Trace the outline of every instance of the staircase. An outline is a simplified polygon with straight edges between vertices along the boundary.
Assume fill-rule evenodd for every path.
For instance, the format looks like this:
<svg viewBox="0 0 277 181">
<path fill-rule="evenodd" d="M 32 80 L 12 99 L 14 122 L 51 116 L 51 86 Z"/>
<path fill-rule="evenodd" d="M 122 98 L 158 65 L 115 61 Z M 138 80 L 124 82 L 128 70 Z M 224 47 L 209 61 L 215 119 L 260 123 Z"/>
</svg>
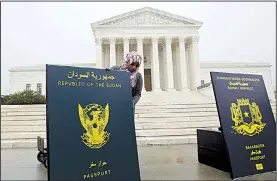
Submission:
<svg viewBox="0 0 277 181">
<path fill-rule="evenodd" d="M 137 142 L 138 145 L 160 145 L 181 144 L 196 143 L 196 128 L 217 128 L 219 125 L 219 120 L 217 114 L 216 105 L 213 101 L 201 103 L 199 102 L 192 103 L 176 102 L 142 102 L 136 107 L 135 123 Z M 2 105 L 1 114 L 1 148 L 31 148 L 36 147 L 36 139 L 38 135 L 46 139 L 46 105 Z M 276 103 L 275 101 L 271 103 L 274 115 L 276 111 Z"/>
</svg>

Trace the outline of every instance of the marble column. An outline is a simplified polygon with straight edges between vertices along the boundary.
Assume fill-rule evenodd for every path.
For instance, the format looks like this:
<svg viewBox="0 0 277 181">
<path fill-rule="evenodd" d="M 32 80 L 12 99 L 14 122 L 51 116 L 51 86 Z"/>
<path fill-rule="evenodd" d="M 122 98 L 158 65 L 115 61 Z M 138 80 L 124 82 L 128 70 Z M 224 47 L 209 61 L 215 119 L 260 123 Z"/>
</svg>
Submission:
<svg viewBox="0 0 277 181">
<path fill-rule="evenodd" d="M 177 68 L 177 72 L 180 72 L 179 75 L 180 76 L 179 79 L 180 82 L 178 83 L 180 88 L 180 90 L 182 90 L 188 87 L 187 76 L 187 70 L 188 72 L 186 58 L 185 41 L 185 37 L 179 37 L 179 60 Z"/>
<path fill-rule="evenodd" d="M 161 86 L 162 84 L 161 89 L 162 91 L 166 91 L 167 89 L 167 85 L 166 74 L 167 70 L 166 63 L 166 44 L 164 41 L 162 46 L 163 50 L 163 56 L 162 67 L 161 65 L 163 74 L 164 75 L 160 78 L 162 78 Z"/>
<path fill-rule="evenodd" d="M 129 51 L 129 41 L 130 41 L 129 37 L 125 37 L 123 40 L 124 46 L 123 50 L 124 48 L 123 58 L 125 59 L 126 56 Z"/>
<path fill-rule="evenodd" d="M 110 47 L 110 67 L 114 66 L 115 64 L 116 66 L 116 50 L 115 46 L 116 44 L 116 39 L 111 37 L 110 39 L 109 37 Z"/>
<path fill-rule="evenodd" d="M 137 37 L 137 52 L 141 55 L 142 59 L 141 64 L 139 68 L 139 72 L 140 72 L 143 78 L 143 85 L 142 90 L 145 91 L 144 80 L 144 61 L 143 46 L 143 38 L 141 37 Z"/>
<path fill-rule="evenodd" d="M 97 38 L 95 39 L 96 47 L 96 68 L 103 68 L 102 52 L 102 40 L 101 38 Z"/>
<path fill-rule="evenodd" d="M 174 89 L 174 84 L 173 69 L 172 54 L 172 50 L 171 45 L 172 39 L 171 37 L 167 37 L 165 38 L 166 46 L 166 78 L 165 76 L 166 80 L 166 90 L 169 91 Z"/>
<path fill-rule="evenodd" d="M 190 67 L 189 69 L 190 66 L 189 61 L 190 57 L 189 59 L 190 46 L 189 43 L 185 43 L 185 57 L 186 61 L 187 73 L 186 71 L 187 79 L 187 87 L 190 88 Z"/>
<path fill-rule="evenodd" d="M 158 47 L 158 42 L 159 38 L 157 37 L 152 37 L 152 53 L 151 70 L 152 87 L 152 91 L 159 91 L 161 90 L 160 85 L 159 68 L 159 64 Z"/>
<path fill-rule="evenodd" d="M 174 49 L 173 56 L 174 54 L 173 58 L 174 58 L 173 64 L 173 68 L 174 84 L 174 88 L 175 86 L 176 90 L 180 90 L 180 85 L 178 85 L 178 82 L 180 82 L 179 78 L 180 80 L 180 72 L 176 71 L 178 70 L 178 66 L 181 66 L 177 64 L 180 63 L 179 49 L 179 45 L 180 44 L 176 43 L 173 45 L 175 46 Z"/>
<path fill-rule="evenodd" d="M 194 91 L 195 90 L 197 90 L 197 87 L 200 86 L 200 80 L 199 76 L 200 72 L 200 65 L 198 49 L 198 45 L 199 37 L 193 37 L 191 38 L 190 51 L 190 71 L 190 89 Z"/>
</svg>

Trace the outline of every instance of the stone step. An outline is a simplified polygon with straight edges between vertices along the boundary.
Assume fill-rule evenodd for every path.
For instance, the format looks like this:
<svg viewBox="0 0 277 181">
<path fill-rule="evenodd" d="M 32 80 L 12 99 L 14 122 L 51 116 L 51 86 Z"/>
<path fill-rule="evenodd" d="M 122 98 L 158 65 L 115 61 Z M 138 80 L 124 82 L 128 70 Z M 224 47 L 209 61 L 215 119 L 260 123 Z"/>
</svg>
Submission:
<svg viewBox="0 0 277 181">
<path fill-rule="evenodd" d="M 162 128 L 166 127 L 171 128 L 175 128 L 175 126 L 173 125 L 179 126 L 183 126 L 179 128 L 188 127 L 196 127 L 194 126 L 200 127 L 203 125 L 210 124 L 214 125 L 219 124 L 219 120 L 218 116 L 203 116 L 199 117 L 195 117 L 175 118 L 139 118 L 135 119 L 136 127 L 138 124 L 138 126 L 142 125 L 145 129 L 152 128 Z M 2 132 L 4 129 L 2 128 L 16 126 L 18 127 L 27 126 L 46 126 L 46 120 L 42 120 L 24 121 L 13 121 L 7 120 L 9 121 L 1 121 Z M 274 114 L 275 120 L 276 118 L 276 114 Z"/>
<path fill-rule="evenodd" d="M 1 141 L 6 140 L 12 140 L 33 139 L 37 138 L 37 136 L 39 136 L 43 138 L 46 138 L 46 132 L 44 131 L 39 131 L 37 132 L 1 132 Z"/>
<path fill-rule="evenodd" d="M 6 133 L 11 132 L 9 133 L 18 132 L 44 132 L 42 131 L 46 132 L 46 125 L 44 124 L 45 125 L 37 126 L 32 125 L 26 126 L 21 126 L 17 125 L 13 126 L 2 126 L 1 129 L 1 133 Z"/>
<path fill-rule="evenodd" d="M 210 116 L 217 116 L 218 114 L 215 108 L 207 108 L 209 109 L 195 110 L 191 110 L 183 109 L 177 110 L 179 109 L 171 110 L 162 110 L 164 109 L 156 110 L 147 110 L 141 111 L 143 110 L 136 110 L 136 113 L 135 118 L 172 118 L 181 117 Z M 44 112 L 9 112 L 5 113 L 1 113 L 1 121 L 18 121 L 37 120 L 46 120 L 46 116 Z M 276 110 L 272 109 L 272 110 L 275 115 Z"/>
<path fill-rule="evenodd" d="M 155 113 L 186 113 L 190 112 L 191 113 L 195 113 L 197 114 L 199 112 L 217 112 L 217 109 L 212 107 L 210 108 L 195 108 L 191 109 L 193 108 L 188 109 L 187 107 L 187 109 L 181 108 L 172 108 L 168 109 L 164 108 L 156 109 L 157 108 L 153 109 L 137 109 L 135 110 L 136 114 L 140 114 Z"/>
<path fill-rule="evenodd" d="M 170 109 L 162 108 L 158 109 L 154 108 L 156 109 L 136 109 L 136 114 L 140 114 L 155 113 L 181 113 L 196 112 L 194 113 L 203 112 L 217 112 L 217 109 L 215 108 L 204 108 L 186 109 L 181 108 L 173 109 L 174 108 Z M 18 116 L 46 116 L 46 112 L 42 111 L 38 112 L 39 111 L 33 111 L 29 110 L 31 111 L 21 111 L 5 112 L 1 112 L 1 117 Z"/>
<path fill-rule="evenodd" d="M 155 107 L 151 108 L 147 107 L 136 107 L 136 114 L 155 113 L 179 113 L 196 112 L 194 113 L 201 112 L 217 112 L 217 108 L 215 106 L 207 107 L 194 107 L 182 108 L 175 106 L 174 106 L 166 108 L 167 107 Z M 1 117 L 16 116 L 34 116 L 32 115 L 41 116 L 46 116 L 46 110 L 43 108 L 29 108 L 29 109 L 9 110 L 1 110 Z M 274 112 L 276 112 L 276 106 L 272 106 L 273 113 Z M 43 110 L 38 110 L 38 109 L 42 109 Z"/>
<path fill-rule="evenodd" d="M 11 117 L 15 116 L 13 117 L 20 116 L 46 116 L 46 112 L 44 111 L 38 111 L 40 112 L 36 111 L 15 111 L 13 112 L 1 112 L 1 117 Z"/>
<path fill-rule="evenodd" d="M 196 133 L 196 129 L 190 128 L 187 128 L 183 129 L 156 129 L 140 130 L 136 130 L 136 136 L 139 137 L 152 137 L 169 136 L 174 136 L 191 135 L 195 135 Z"/>
<path fill-rule="evenodd" d="M 212 106 L 210 105 L 216 106 L 216 105 L 215 101 L 206 102 L 200 101 L 202 102 L 189 102 L 191 103 L 180 101 L 143 101 L 141 99 L 137 105 L 138 107 L 143 106 L 141 107 L 154 106 L 162 106 L 160 107 L 169 106 L 175 106 L 177 105 L 194 107 L 195 105 L 196 107 L 203 106 Z M 1 105 L 1 111 L 7 109 L 13 109 L 38 108 L 46 108 L 46 105 L 44 104 L 34 104 L 32 105 Z M 272 100 L 270 101 L 271 105 L 276 105 L 276 100 Z"/>
<path fill-rule="evenodd" d="M 142 123 L 160 123 L 164 124 L 167 123 L 171 124 L 182 123 L 193 122 L 197 123 L 198 122 L 202 122 L 201 125 L 203 122 L 218 121 L 219 121 L 218 116 L 202 116 L 200 117 L 192 117 L 174 118 L 157 118 L 159 117 L 153 118 L 137 118 L 135 119 L 135 123 L 141 124 Z M 13 120 L 15 121 L 7 120 L 1 120 L 1 125 L 2 127 L 7 126 L 44 126 L 46 125 L 46 121 L 45 119 L 43 120 Z"/>
<path fill-rule="evenodd" d="M 28 139 L 24 140 L 1 140 L 1 149 L 6 148 L 37 148 L 37 139 Z M 47 143 L 46 138 L 44 143 L 45 147 L 46 149 L 47 147 Z"/>
<path fill-rule="evenodd" d="M 46 120 L 46 115 L 40 115 L 38 116 L 34 115 L 32 116 L 6 116 L 2 117 L 1 115 L 1 121 L 25 121 L 40 120 Z"/>
<path fill-rule="evenodd" d="M 22 120 L 24 121 L 21 120 L 17 121 L 13 121 L 7 120 L 9 121 L 1 121 L 1 127 L 3 128 L 5 126 L 46 126 L 46 120 L 38 120 L 26 121 Z"/>
<path fill-rule="evenodd" d="M 197 143 L 197 136 L 195 135 L 187 135 L 185 136 L 172 136 L 154 137 L 138 137 L 136 138 L 137 142 L 137 145 L 141 146 L 146 145 L 173 145 L 188 144 L 192 144 Z"/>
<path fill-rule="evenodd" d="M 46 112 L 46 107 L 33 107 L 29 108 L 31 107 L 27 108 L 3 108 L 2 106 L 1 113 L 14 112 Z"/>
<path fill-rule="evenodd" d="M 150 109 L 186 109 L 203 108 L 216 108 L 216 104 L 174 104 L 162 105 L 156 104 L 158 105 L 136 105 L 136 109 L 143 109 L 141 110 Z"/>
<path fill-rule="evenodd" d="M 148 118 L 142 118 L 140 117 L 135 119 L 135 122 L 138 123 L 154 123 L 158 122 L 169 123 L 174 124 L 172 123 L 183 122 L 192 122 L 190 121 L 199 122 L 215 121 L 219 121 L 219 119 L 217 115 L 207 116 L 203 115 L 205 116 L 199 116 L 181 117 L 172 117 L 162 118 L 158 117 Z"/>
<path fill-rule="evenodd" d="M 31 105 L 1 105 L 1 109 L 14 109 L 29 108 L 46 108 L 46 104 L 33 104 Z"/>
<path fill-rule="evenodd" d="M 184 125 L 189 124 L 191 123 L 189 122 L 195 122 L 200 128 L 201 126 L 201 124 L 210 123 L 211 121 L 214 122 L 218 122 L 219 124 L 219 119 L 217 115 L 213 116 L 207 116 L 203 115 L 205 116 L 201 116 L 181 117 L 174 117 L 162 118 L 158 117 L 148 118 L 136 118 L 135 121 L 136 124 L 142 124 L 149 123 L 148 126 L 151 122 L 151 124 L 156 125 L 156 123 L 160 123 L 168 125 L 170 124 L 170 125 L 174 124 L 179 125 L 184 123 Z M 44 126 L 46 125 L 46 121 L 45 119 L 37 120 L 3 120 L 2 118 L 1 123 L 1 127 L 16 126 Z M 276 114 L 274 114 L 275 120 L 276 118 Z"/>
<path fill-rule="evenodd" d="M 174 104 L 164 105 L 159 104 L 155 105 L 151 105 L 151 104 L 149 105 L 136 105 L 136 109 L 140 110 L 157 109 L 186 109 L 203 108 L 216 108 L 216 105 L 214 104 L 178 104 L 172 105 Z M 19 107 L 11 108 L 7 108 L 2 106 L 1 108 L 1 112 L 26 112 L 30 111 L 33 112 L 38 112 L 43 111 L 41 112 L 46 112 L 46 107 L 25 107 L 17 108 Z"/>
<path fill-rule="evenodd" d="M 201 127 L 202 128 L 207 127 L 205 128 L 212 127 L 217 127 L 220 125 L 219 121 L 206 121 L 202 122 L 176 122 L 169 124 L 171 123 L 158 123 L 160 122 L 154 123 L 135 123 L 136 129 L 144 129 L 142 130 L 151 129 L 149 130 L 156 129 L 172 129 L 193 128 L 197 128 Z"/>
<path fill-rule="evenodd" d="M 135 106 L 138 107 L 169 107 L 180 106 L 180 108 L 193 107 L 207 107 L 216 106 L 216 103 L 213 102 L 209 103 L 192 103 L 174 102 L 140 102 Z M 45 104 L 43 105 L 1 105 L 1 109 L 4 110 L 14 110 L 31 109 L 38 109 L 36 110 L 46 109 L 46 105 Z"/>
<path fill-rule="evenodd" d="M 219 113 L 215 112 L 192 112 L 174 113 L 163 113 L 165 112 L 159 113 L 153 113 L 149 112 L 151 113 L 136 114 L 135 117 L 136 118 L 174 118 L 179 117 L 177 118 L 185 117 L 204 116 L 215 116 Z M 24 121 L 41 120 L 46 120 L 46 115 L 23 115 L 21 116 L 1 116 L 1 121 Z"/>
<path fill-rule="evenodd" d="M 136 113 L 140 113 L 157 112 L 157 113 L 164 112 L 180 113 L 183 112 L 205 112 L 209 111 L 216 112 L 217 110 L 216 106 L 205 107 L 201 106 L 195 107 L 187 107 L 175 106 L 171 105 L 173 106 L 163 107 L 154 106 L 152 107 L 136 107 Z M 44 108 L 27 108 L 25 109 L 15 109 L 17 110 L 9 109 L 2 109 L 1 112 L 1 117 L 6 116 L 15 116 L 34 115 L 46 115 L 46 109 Z M 272 106 L 272 110 L 276 110 L 276 106 Z"/>
<path fill-rule="evenodd" d="M 197 143 L 197 140 L 196 135 L 190 135 L 188 136 L 176 136 L 156 137 L 138 137 L 136 138 L 137 142 L 137 145 L 141 146 L 154 145 L 169 145 L 176 144 L 174 145 L 183 144 L 188 144 Z M 37 148 L 37 140 L 35 137 L 34 139 L 16 140 L 2 140 L 1 143 L 1 148 Z M 44 142 L 45 144 L 45 148 L 47 148 L 47 142 L 46 138 Z"/>
<path fill-rule="evenodd" d="M 193 121 L 195 122 L 180 122 L 166 123 L 162 122 L 146 123 L 135 123 L 135 127 L 137 130 L 146 129 L 171 129 L 188 128 L 207 127 L 215 127 L 219 126 L 219 121 L 213 121 L 197 122 Z M 1 125 L 1 133 L 8 132 L 35 132 L 46 131 L 46 122 L 36 121 L 34 123 L 38 122 L 37 124 L 28 123 L 30 125 L 19 125 L 14 122 L 8 121 L 3 122 L 11 123 L 15 123 L 12 125 Z M 24 121 L 18 121 L 18 123 L 24 123 Z"/>
<path fill-rule="evenodd" d="M 141 112 L 145 110 L 146 111 L 152 111 L 156 110 L 167 111 L 172 109 L 175 110 L 179 110 L 188 109 L 188 111 L 191 110 L 208 111 L 210 110 L 205 110 L 205 108 L 210 108 L 214 111 L 216 111 L 216 104 L 183 104 L 179 103 L 181 104 L 177 104 L 159 105 L 161 104 L 155 105 L 138 105 L 136 106 L 136 110 Z M 19 106 L 14 105 L 8 106 L 9 105 L 2 105 L 1 108 L 1 114 L 2 116 L 11 115 L 9 114 L 2 114 L 5 113 L 24 112 L 46 112 L 46 107 L 44 106 L 45 107 L 39 106 L 41 107 L 36 107 L 35 105 L 31 106 L 27 105 L 18 107 Z M 276 109 L 276 103 L 272 103 L 272 109 Z M 17 115 L 24 115 L 24 113 L 20 113 Z M 14 106 L 14 108 L 11 108 L 11 106 Z M 6 106 L 7 106 L 9 107 L 7 108 Z"/>
<path fill-rule="evenodd" d="M 191 112 L 186 112 L 188 113 L 158 113 L 160 114 L 154 113 L 150 113 L 138 114 L 138 118 L 158 118 L 156 117 L 161 118 L 174 118 L 178 117 L 177 118 L 185 117 L 202 116 L 215 116 L 219 114 L 216 112 L 199 112 L 195 113 Z"/>
<path fill-rule="evenodd" d="M 140 129 L 136 129 L 136 136 L 139 137 L 149 137 L 170 136 L 192 135 L 194 135 L 196 134 L 196 128 L 183 128 L 181 129 Z M 34 131 L 32 132 L 1 132 L 1 140 L 9 140 L 28 139 L 34 139 L 38 136 L 43 137 L 41 138 L 46 138 L 46 131 Z"/>
</svg>

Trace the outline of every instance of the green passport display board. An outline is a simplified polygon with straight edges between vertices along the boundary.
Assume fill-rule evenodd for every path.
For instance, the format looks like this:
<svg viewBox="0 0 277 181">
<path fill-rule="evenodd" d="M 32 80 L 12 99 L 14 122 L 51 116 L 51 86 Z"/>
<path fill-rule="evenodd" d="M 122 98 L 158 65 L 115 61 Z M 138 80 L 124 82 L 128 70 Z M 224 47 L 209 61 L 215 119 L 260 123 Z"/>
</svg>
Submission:
<svg viewBox="0 0 277 181">
<path fill-rule="evenodd" d="M 276 171 L 276 125 L 263 78 L 261 75 L 239 74 L 216 72 L 210 72 L 219 117 L 223 135 L 231 164 L 231 178 L 236 178 L 258 174 L 267 172 Z"/>
<path fill-rule="evenodd" d="M 48 161 L 48 180 L 140 180 L 140 175 L 134 121 L 129 73 L 124 71 L 108 71 L 100 69 L 47 65 L 46 69 L 47 101 L 47 145 L 49 154 Z"/>
</svg>

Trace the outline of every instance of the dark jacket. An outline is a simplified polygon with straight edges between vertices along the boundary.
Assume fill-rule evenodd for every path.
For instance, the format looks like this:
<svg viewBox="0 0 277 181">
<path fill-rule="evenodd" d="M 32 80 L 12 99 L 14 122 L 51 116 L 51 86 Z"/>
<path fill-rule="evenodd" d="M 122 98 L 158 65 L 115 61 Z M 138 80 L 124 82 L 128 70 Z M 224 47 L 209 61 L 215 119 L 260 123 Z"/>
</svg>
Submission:
<svg viewBox="0 0 277 181">
<path fill-rule="evenodd" d="M 134 88 L 132 88 L 133 105 L 134 107 L 140 99 L 141 97 L 141 93 L 143 85 L 143 80 L 142 76 L 140 72 L 138 72 L 136 76 L 136 84 Z M 116 65 L 116 66 L 111 67 L 111 70 L 120 70 L 120 66 Z"/>
</svg>

